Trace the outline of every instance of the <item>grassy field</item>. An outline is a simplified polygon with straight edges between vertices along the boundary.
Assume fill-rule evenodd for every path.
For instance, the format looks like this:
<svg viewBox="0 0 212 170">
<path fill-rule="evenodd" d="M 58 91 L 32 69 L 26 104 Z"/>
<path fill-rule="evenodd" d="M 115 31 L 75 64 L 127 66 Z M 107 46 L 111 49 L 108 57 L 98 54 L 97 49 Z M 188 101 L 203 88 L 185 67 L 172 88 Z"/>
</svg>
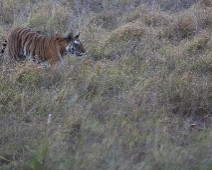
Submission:
<svg viewBox="0 0 212 170">
<path fill-rule="evenodd" d="M 7 49 L 0 63 L 0 170 L 144 170 L 208 170 L 212 169 L 212 58 L 212 3 L 208 0 L 160 0 L 156 1 L 144 0 L 70 0 L 39 0 L 0 0 L 0 38 L 1 44 L 12 29 L 18 27 L 26 27 L 36 29 L 46 35 L 53 35 L 58 34 L 66 35 L 70 32 L 81 33 L 81 39 L 87 51 L 86 55 L 80 60 L 73 56 L 65 56 L 65 68 L 59 68 L 42 69 L 30 63 L 22 63 L 12 64 L 9 58 Z"/>
</svg>

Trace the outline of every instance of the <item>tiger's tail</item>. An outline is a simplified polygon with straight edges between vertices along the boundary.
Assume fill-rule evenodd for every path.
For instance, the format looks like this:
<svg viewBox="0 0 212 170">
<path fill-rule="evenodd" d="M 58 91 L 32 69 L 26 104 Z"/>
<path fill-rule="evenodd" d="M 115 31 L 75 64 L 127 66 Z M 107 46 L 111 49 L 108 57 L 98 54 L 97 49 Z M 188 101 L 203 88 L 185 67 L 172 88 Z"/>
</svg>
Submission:
<svg viewBox="0 0 212 170">
<path fill-rule="evenodd" d="M 1 51 L 0 54 L 0 59 L 1 59 L 5 51 L 7 45 L 7 41 L 6 39 L 2 45 Z"/>
</svg>

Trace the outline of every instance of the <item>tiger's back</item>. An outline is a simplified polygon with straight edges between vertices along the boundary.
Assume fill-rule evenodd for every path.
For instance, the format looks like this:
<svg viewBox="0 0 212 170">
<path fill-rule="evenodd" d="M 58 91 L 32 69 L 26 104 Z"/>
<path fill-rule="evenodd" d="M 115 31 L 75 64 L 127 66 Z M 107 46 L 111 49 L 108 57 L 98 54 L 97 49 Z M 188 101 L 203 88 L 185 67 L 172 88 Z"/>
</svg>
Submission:
<svg viewBox="0 0 212 170">
<path fill-rule="evenodd" d="M 82 56 L 85 52 L 85 50 L 82 43 L 79 39 L 79 34 L 75 36 L 71 33 L 67 36 L 55 36 L 51 37 L 49 36 L 45 36 L 34 31 L 30 29 L 24 28 L 16 28 L 8 34 L 7 42 L 8 50 L 10 56 L 13 61 L 18 61 L 16 62 L 22 61 L 26 59 L 28 59 L 44 65 L 50 65 L 54 64 L 58 62 L 63 62 L 64 56 L 68 54 L 74 54 L 78 57 L 82 57 Z"/>
</svg>

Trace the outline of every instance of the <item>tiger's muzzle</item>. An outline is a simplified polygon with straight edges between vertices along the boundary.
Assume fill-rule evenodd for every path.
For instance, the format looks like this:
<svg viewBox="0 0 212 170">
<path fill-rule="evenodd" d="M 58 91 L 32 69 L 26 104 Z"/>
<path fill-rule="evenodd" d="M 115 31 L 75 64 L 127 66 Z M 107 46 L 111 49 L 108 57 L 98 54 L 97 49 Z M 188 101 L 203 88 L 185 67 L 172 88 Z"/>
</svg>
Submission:
<svg viewBox="0 0 212 170">
<path fill-rule="evenodd" d="M 82 56 L 86 53 L 84 52 L 78 51 L 78 49 L 72 45 L 68 48 L 68 53 L 75 54 L 77 58 L 82 58 Z"/>
</svg>

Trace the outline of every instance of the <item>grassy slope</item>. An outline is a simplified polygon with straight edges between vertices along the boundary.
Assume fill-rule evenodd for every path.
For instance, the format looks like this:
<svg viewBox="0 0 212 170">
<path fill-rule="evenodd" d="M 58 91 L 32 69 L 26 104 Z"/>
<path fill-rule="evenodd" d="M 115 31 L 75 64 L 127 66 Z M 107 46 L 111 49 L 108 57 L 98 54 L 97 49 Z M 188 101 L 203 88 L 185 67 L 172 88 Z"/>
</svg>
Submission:
<svg viewBox="0 0 212 170">
<path fill-rule="evenodd" d="M 48 35 L 59 33 L 66 34 L 71 30 L 75 32 L 81 31 L 82 39 L 88 52 L 82 60 L 67 56 L 65 60 L 65 68 L 57 69 L 42 70 L 28 63 L 13 66 L 8 59 L 8 54 L 6 53 L 0 65 L 0 169 L 43 169 L 60 170 L 71 169 L 75 170 L 114 169 L 126 170 L 131 169 L 168 169 L 212 169 L 211 150 L 212 135 L 211 131 L 212 93 L 211 73 L 212 69 L 211 46 L 212 14 L 210 1 L 205 0 L 198 4 L 191 0 L 181 0 L 179 4 L 169 1 L 162 0 L 157 4 L 145 2 L 127 0 L 99 1 L 77 1 L 55 0 L 55 7 L 48 1 L 39 2 L 23 0 L 1 0 L 0 5 L 0 34 L 2 38 L 14 27 L 29 27 L 34 28 Z M 48 124 L 48 114 L 52 114 L 52 119 Z"/>
</svg>

